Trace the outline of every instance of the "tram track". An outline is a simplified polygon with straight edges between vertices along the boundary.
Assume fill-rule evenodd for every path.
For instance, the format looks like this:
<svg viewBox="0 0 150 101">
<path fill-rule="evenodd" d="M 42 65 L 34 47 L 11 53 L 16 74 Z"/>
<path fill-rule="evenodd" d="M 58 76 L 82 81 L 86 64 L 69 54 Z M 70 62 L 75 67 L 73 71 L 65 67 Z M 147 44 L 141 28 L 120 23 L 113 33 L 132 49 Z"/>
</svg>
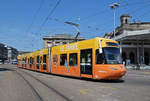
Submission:
<svg viewBox="0 0 150 101">
<path fill-rule="evenodd" d="M 22 73 L 24 73 L 25 74 L 37 81 L 46 87 L 50 90 L 54 92 L 54 93 L 58 95 L 66 101 L 71 101 L 69 98 L 64 95 L 54 88 L 47 84 L 43 81 L 37 78 L 31 74 L 27 72 L 25 72 L 25 71 L 20 69 L 20 68 L 16 69 L 11 69 L 14 71 L 21 77 L 22 77 L 22 78 L 29 86 L 33 91 L 36 96 L 38 100 L 39 101 L 44 101 L 42 97 L 41 97 L 39 93 L 32 85 L 28 80 L 24 77 Z M 21 73 L 19 72 L 23 72 Z"/>
<path fill-rule="evenodd" d="M 32 90 L 34 94 L 37 98 L 38 101 L 44 101 L 42 97 L 40 95 L 32 85 L 23 75 L 16 70 L 12 70 L 14 71 L 25 81 Z"/>
</svg>

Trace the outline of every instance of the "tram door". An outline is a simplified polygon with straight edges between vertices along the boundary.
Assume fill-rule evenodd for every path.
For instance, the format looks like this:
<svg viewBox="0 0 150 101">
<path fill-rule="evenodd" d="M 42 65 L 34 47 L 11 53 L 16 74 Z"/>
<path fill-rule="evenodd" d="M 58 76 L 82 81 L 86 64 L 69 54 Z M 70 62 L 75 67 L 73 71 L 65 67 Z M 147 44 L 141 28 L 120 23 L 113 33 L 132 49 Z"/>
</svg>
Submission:
<svg viewBox="0 0 150 101">
<path fill-rule="evenodd" d="M 86 50 L 81 50 L 80 53 L 80 70 L 81 74 L 93 75 L 92 74 L 92 49 L 84 49 Z"/>
</svg>

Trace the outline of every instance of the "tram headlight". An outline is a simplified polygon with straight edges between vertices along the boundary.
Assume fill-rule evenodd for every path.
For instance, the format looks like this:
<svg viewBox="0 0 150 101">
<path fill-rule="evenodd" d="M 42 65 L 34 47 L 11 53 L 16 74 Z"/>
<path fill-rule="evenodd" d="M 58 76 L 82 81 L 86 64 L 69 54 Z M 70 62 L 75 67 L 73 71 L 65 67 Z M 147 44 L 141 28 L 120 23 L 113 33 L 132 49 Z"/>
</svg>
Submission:
<svg viewBox="0 0 150 101">
<path fill-rule="evenodd" d="M 121 69 L 123 69 L 123 66 L 120 66 Z"/>
<path fill-rule="evenodd" d="M 117 70 L 119 69 L 113 68 L 109 68 L 112 70 Z"/>
</svg>

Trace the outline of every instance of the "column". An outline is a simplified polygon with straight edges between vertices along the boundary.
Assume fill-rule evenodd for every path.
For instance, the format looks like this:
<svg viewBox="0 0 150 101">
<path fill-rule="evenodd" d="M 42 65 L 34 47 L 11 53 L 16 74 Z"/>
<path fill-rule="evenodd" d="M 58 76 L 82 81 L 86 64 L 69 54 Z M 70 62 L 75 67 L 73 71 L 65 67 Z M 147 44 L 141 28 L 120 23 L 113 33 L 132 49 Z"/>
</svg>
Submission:
<svg viewBox="0 0 150 101">
<path fill-rule="evenodd" d="M 139 40 L 137 40 L 137 68 L 135 69 L 139 70 L 140 69 L 139 58 Z"/>
<path fill-rule="evenodd" d="M 120 53 L 122 56 L 122 39 L 120 42 Z"/>
<path fill-rule="evenodd" d="M 144 60 L 144 56 L 145 58 L 144 53 L 144 41 L 142 41 L 142 61 L 143 65 L 145 63 Z"/>
</svg>

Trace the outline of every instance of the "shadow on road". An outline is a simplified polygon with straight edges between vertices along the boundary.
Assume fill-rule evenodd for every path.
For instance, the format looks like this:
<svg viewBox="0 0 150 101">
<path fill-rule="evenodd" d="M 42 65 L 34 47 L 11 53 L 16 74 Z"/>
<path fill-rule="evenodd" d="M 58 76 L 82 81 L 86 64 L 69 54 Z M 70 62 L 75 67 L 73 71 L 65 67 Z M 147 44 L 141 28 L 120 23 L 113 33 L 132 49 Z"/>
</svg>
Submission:
<svg viewBox="0 0 150 101">
<path fill-rule="evenodd" d="M 103 79 L 98 80 L 87 78 L 74 77 L 70 76 L 61 75 L 55 74 L 50 74 L 48 75 L 60 76 L 65 78 L 78 79 L 86 81 L 93 82 L 106 83 L 122 83 L 126 81 L 121 79 L 111 80 L 101 80 Z"/>
<path fill-rule="evenodd" d="M 3 71 L 12 71 L 12 70 L 5 68 L 0 68 L 0 72 Z"/>
<path fill-rule="evenodd" d="M 90 81 L 94 82 L 105 83 L 122 83 L 126 81 L 120 79 L 112 80 L 104 80 L 102 79 L 98 80 L 85 78 L 79 78 L 82 80 Z"/>
<path fill-rule="evenodd" d="M 91 82 L 95 82 L 106 83 L 122 83 L 126 81 L 121 79 L 111 80 L 101 80 L 103 79 L 97 80 L 89 78 L 85 78 L 77 77 L 69 76 L 56 74 L 52 74 L 47 72 L 43 72 L 31 70 L 28 71 L 31 71 L 41 73 L 43 74 L 57 76 L 67 78 L 75 79 L 87 81 Z M 20 69 L 22 69 L 21 67 Z M 27 68 L 26 70 L 28 70 Z"/>
</svg>

